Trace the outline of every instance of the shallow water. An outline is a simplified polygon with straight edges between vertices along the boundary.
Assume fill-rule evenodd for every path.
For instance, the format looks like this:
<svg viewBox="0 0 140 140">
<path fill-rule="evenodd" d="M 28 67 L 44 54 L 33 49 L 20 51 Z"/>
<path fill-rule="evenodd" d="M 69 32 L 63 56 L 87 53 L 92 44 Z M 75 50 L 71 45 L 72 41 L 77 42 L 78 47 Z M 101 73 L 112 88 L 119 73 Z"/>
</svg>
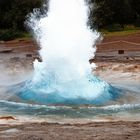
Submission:
<svg viewBox="0 0 140 140">
<path fill-rule="evenodd" d="M 125 119 L 130 118 L 133 120 L 138 119 L 140 114 L 140 106 L 139 102 L 140 96 L 139 92 L 137 92 L 130 90 L 126 90 L 126 87 L 123 91 L 121 87 L 121 96 L 114 100 L 109 101 L 105 104 L 99 105 L 90 104 L 70 105 L 66 105 L 60 104 L 62 105 L 56 104 L 58 105 L 53 104 L 49 105 L 45 105 L 26 101 L 21 99 L 22 98 L 17 97 L 17 95 L 13 93 L 10 97 L 8 96 L 3 98 L 3 100 L 0 100 L 0 115 L 8 115 L 32 117 L 40 119 L 44 118 L 47 119 L 51 119 L 52 121 L 59 122 L 69 119 L 75 120 L 76 119 L 88 119 L 92 120 L 103 119 L 121 119 L 121 118 Z M 10 92 L 12 90 L 10 90 L 6 93 Z"/>
</svg>

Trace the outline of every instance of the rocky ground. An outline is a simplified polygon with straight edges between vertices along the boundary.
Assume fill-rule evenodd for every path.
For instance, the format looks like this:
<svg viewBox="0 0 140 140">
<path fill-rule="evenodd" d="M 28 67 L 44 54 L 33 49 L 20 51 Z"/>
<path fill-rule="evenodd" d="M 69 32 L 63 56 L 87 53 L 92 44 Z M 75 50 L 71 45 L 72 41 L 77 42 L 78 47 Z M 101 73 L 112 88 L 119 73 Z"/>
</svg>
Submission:
<svg viewBox="0 0 140 140">
<path fill-rule="evenodd" d="M 39 123 L 32 123 L 16 125 L 9 125 L 11 124 L 5 125 L 0 125 L 0 139 L 3 140 L 106 140 L 104 139 L 111 140 L 138 140 L 140 137 L 140 122 L 118 121 L 116 122 L 98 122 L 83 124 L 53 124 L 45 122 Z"/>
<path fill-rule="evenodd" d="M 135 83 L 136 84 L 140 83 L 140 63 L 138 62 L 130 62 L 130 61 L 126 63 L 127 62 L 111 62 L 99 61 L 101 62 L 96 62 L 97 68 L 94 70 L 93 70 L 95 74 L 103 79 L 108 82 L 116 84 L 114 83 L 124 83 L 129 84 Z M 132 82 L 130 83 L 130 80 Z"/>
</svg>

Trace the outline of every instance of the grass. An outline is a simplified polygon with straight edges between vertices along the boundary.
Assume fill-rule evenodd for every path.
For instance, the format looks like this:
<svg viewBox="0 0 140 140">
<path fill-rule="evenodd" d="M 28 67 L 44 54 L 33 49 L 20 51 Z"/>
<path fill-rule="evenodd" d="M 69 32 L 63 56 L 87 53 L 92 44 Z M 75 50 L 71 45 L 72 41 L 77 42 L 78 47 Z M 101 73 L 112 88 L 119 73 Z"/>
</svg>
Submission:
<svg viewBox="0 0 140 140">
<path fill-rule="evenodd" d="M 140 27 L 136 27 L 132 25 L 128 25 L 124 27 L 124 29 L 117 31 L 110 31 L 107 29 L 101 29 L 100 32 L 104 34 L 104 35 L 108 37 L 115 36 L 124 36 L 133 34 L 140 33 Z"/>
<path fill-rule="evenodd" d="M 31 40 L 33 38 L 31 34 L 27 32 L 22 32 L 22 37 L 18 37 L 14 40 L 20 40 L 18 39 L 27 40 Z"/>
<path fill-rule="evenodd" d="M 21 38 L 26 39 L 31 39 L 32 38 L 31 34 L 30 34 L 26 32 L 16 30 L 12 29 L 0 29 L 0 41 L 7 41 L 14 40 L 23 39 Z"/>
<path fill-rule="evenodd" d="M 133 34 L 138 33 L 140 33 L 140 29 L 138 30 L 131 30 L 119 31 L 111 32 L 105 31 L 101 31 L 104 35 L 108 37 L 113 36 L 124 36 Z"/>
</svg>

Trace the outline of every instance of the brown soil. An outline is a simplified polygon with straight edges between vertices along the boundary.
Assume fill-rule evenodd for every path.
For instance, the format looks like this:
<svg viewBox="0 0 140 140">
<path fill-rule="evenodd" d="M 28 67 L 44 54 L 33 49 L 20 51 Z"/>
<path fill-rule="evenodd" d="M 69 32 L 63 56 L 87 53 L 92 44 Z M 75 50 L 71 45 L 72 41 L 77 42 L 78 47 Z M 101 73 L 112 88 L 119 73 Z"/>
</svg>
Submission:
<svg viewBox="0 0 140 140">
<path fill-rule="evenodd" d="M 122 49 L 126 51 L 140 51 L 140 33 L 136 33 L 138 34 L 134 34 L 123 36 L 118 36 L 108 37 L 104 37 L 104 39 L 102 43 L 98 45 L 97 46 L 97 52 L 103 52 L 107 51 L 105 52 L 111 51 L 122 50 Z"/>
<path fill-rule="evenodd" d="M 104 139 L 111 140 L 138 140 L 140 137 L 140 122 L 130 122 L 121 121 L 117 122 L 96 122 L 84 124 L 54 124 L 43 122 L 45 123 L 32 123 L 17 125 L 0 125 L 0 139 L 3 140 L 106 140 Z"/>
<path fill-rule="evenodd" d="M 140 33 L 134 33 L 136 34 L 132 34 L 124 36 L 112 36 L 108 37 L 110 36 L 104 38 L 103 43 L 109 42 L 122 40 L 132 42 L 139 43 L 140 45 Z"/>
<path fill-rule="evenodd" d="M 21 52 L 19 53 L 24 52 L 29 52 L 27 53 L 32 52 L 36 52 L 39 48 L 36 42 L 32 40 L 26 40 L 18 39 L 20 40 L 15 40 L 4 42 L 0 42 L 0 49 L 3 48 L 1 49 L 6 48 L 4 49 L 8 48 L 6 49 L 11 49 L 15 52 Z"/>
<path fill-rule="evenodd" d="M 4 117 L 0 117 L 0 120 L 17 120 L 12 116 L 6 116 Z"/>
</svg>

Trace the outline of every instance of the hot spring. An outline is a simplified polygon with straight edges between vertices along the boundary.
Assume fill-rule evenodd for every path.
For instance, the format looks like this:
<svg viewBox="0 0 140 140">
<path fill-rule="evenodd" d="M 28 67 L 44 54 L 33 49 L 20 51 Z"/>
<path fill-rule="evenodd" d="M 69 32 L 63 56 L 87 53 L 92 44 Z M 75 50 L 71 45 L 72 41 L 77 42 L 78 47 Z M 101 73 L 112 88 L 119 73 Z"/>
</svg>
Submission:
<svg viewBox="0 0 140 140">
<path fill-rule="evenodd" d="M 93 57 L 96 50 L 95 44 L 98 39 L 100 35 L 97 31 L 91 31 L 90 27 L 87 25 L 89 12 L 88 6 L 84 0 L 50 0 L 49 5 L 48 11 L 44 9 L 42 15 L 39 10 L 35 9 L 33 13 L 29 17 L 27 23 L 31 30 L 35 38 L 41 49 L 40 49 L 39 53 L 42 58 L 42 62 L 34 61 L 34 70 L 31 78 L 28 80 L 13 86 L 8 87 L 9 91 L 7 91 L 13 94 L 6 100 L 1 100 L 0 103 L 1 112 L 9 112 L 17 115 L 18 114 L 34 115 L 41 116 L 46 115 L 50 116 L 57 115 L 61 116 L 78 117 L 91 117 L 107 115 L 120 112 L 127 111 L 131 111 L 131 109 L 138 109 L 140 108 L 139 104 L 132 105 L 121 105 L 120 103 L 116 105 L 110 103 L 116 103 L 122 94 L 123 93 L 122 89 L 115 88 L 98 77 L 94 76 L 93 69 L 97 68 L 95 64 L 90 64 L 89 61 Z"/>
<path fill-rule="evenodd" d="M 105 82 L 96 77 L 92 73 L 92 69 L 94 69 L 95 65 L 89 63 L 89 59 L 92 58 L 96 50 L 95 45 L 96 40 L 98 39 L 99 35 L 95 30 L 93 33 L 87 25 L 88 19 L 88 7 L 84 0 L 51 0 L 49 6 L 49 11 L 42 16 L 38 17 L 38 12 L 36 11 L 31 15 L 28 24 L 31 28 L 37 41 L 41 48 L 40 53 L 43 62 L 34 61 L 34 74 L 32 78 L 26 85 L 20 95 L 23 99 L 40 103 L 47 104 L 101 104 L 109 100 L 115 99 L 113 98 L 117 96 L 112 90 L 112 87 Z"/>
</svg>

